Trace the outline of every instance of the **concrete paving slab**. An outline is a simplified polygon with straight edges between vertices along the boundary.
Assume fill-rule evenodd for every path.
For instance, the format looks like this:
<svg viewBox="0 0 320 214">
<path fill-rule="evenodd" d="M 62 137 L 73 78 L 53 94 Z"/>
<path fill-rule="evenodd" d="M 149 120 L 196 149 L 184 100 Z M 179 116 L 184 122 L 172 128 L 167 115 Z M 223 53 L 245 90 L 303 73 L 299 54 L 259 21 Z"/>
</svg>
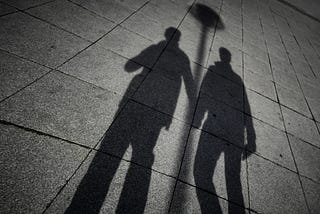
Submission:
<svg viewBox="0 0 320 214">
<path fill-rule="evenodd" d="M 222 31 L 217 31 L 215 34 L 214 42 L 215 44 L 213 45 L 219 46 L 232 47 L 236 48 L 240 50 L 242 50 L 242 39 L 226 31 L 220 30 Z"/>
<path fill-rule="evenodd" d="M 0 48 L 5 50 L 32 60 L 51 67 L 54 67 L 59 65 L 71 57 L 84 48 L 89 45 L 89 43 L 71 34 L 54 27 L 44 22 L 22 13 L 14 13 L 0 18 L 0 25 L 2 26 L 0 30 Z"/>
<path fill-rule="evenodd" d="M 272 80 L 274 80 L 273 79 L 269 64 L 264 62 L 264 61 L 257 59 L 246 54 L 244 54 L 244 72 L 246 72 L 249 70 L 257 74 L 262 75 L 266 78 L 264 79 Z"/>
<path fill-rule="evenodd" d="M 305 194 L 306 194 L 306 197 L 309 209 L 311 214 L 317 214 L 320 208 L 320 196 L 319 198 L 320 192 L 320 184 L 318 183 L 316 183 L 308 179 L 302 177 L 301 179 Z"/>
<path fill-rule="evenodd" d="M 315 122 L 291 110 L 285 107 L 282 107 L 282 110 L 284 119 L 286 126 L 287 131 L 295 136 L 312 144 L 316 146 L 320 147 L 320 136 L 316 126 Z"/>
<path fill-rule="evenodd" d="M 161 52 L 164 48 L 167 40 L 163 40 L 156 44 L 150 40 L 142 37 L 137 34 L 127 30 L 119 26 L 100 40 L 97 44 L 105 48 L 113 51 L 123 56 L 148 67 L 151 67 L 156 61 Z"/>
<path fill-rule="evenodd" d="M 183 17 L 186 13 L 188 9 L 189 5 L 190 7 L 192 3 L 192 1 L 182 1 L 178 2 L 178 1 L 157 0 L 155 1 L 150 1 L 150 3 L 144 6 L 139 12 L 158 22 L 167 27 L 173 26 L 177 26 L 181 21 Z"/>
<path fill-rule="evenodd" d="M 304 96 L 301 90 L 296 90 L 296 91 L 288 89 L 279 85 L 276 85 L 279 98 L 279 101 L 281 104 L 291 108 L 306 116 L 310 118 L 312 118 L 312 117 L 307 104 L 305 100 Z"/>
<path fill-rule="evenodd" d="M 258 212 L 269 213 L 307 213 L 307 207 L 304 199 L 303 194 L 299 180 L 298 175 L 288 170 L 278 166 L 264 159 L 255 155 L 251 155 L 248 159 L 248 175 L 249 185 L 250 203 L 250 207 Z"/>
<path fill-rule="evenodd" d="M 252 91 L 248 90 L 247 92 L 248 102 L 248 106 L 250 106 L 250 110 L 245 108 L 245 112 L 265 122 L 282 130 L 284 130 L 283 121 L 278 103 L 276 103 Z"/>
<path fill-rule="evenodd" d="M 248 70 L 244 72 L 244 84 L 246 88 L 250 89 L 271 99 L 275 101 L 277 101 L 276 91 L 274 82 L 269 80 L 266 80 L 265 76 L 260 75 L 250 71 L 251 70 Z"/>
<path fill-rule="evenodd" d="M 51 1 L 53 0 L 31 0 L 27 1 L 21 0 L 3 0 L 3 2 L 5 2 L 9 4 L 14 7 L 19 8 L 17 9 L 23 10 L 28 8 L 37 6 Z"/>
<path fill-rule="evenodd" d="M 296 76 L 295 73 L 291 72 L 287 72 L 283 70 L 278 69 L 274 69 L 273 72 L 274 77 L 274 81 L 278 84 L 282 86 L 292 90 L 295 91 L 301 91 L 301 88 L 298 81 Z"/>
<path fill-rule="evenodd" d="M 179 181 L 177 184 L 172 203 L 170 213 L 183 213 L 194 214 L 218 212 L 221 213 L 229 213 L 233 212 L 238 213 L 249 213 L 249 211 L 243 208 L 216 196 Z"/>
<path fill-rule="evenodd" d="M 130 97 L 132 94 L 138 87 L 145 76 L 149 71 L 148 69 L 144 68 L 140 65 L 133 62 L 110 51 L 105 49 L 98 45 L 93 45 L 59 68 L 59 70 L 91 83 L 108 90 L 115 92 L 120 95 Z"/>
<path fill-rule="evenodd" d="M 2 100 L 13 94 L 24 87 L 31 83 L 35 80 L 49 71 L 49 69 L 32 62 L 19 58 L 13 55 L 7 53 L 3 51 L 0 51 L 0 68 L 1 66 L 0 75 L 1 82 L 0 93 L 0 100 Z"/>
<path fill-rule="evenodd" d="M 141 165 L 147 168 L 151 168 L 159 172 L 176 177 L 177 177 L 188 133 L 187 131 L 189 127 L 183 123 L 169 116 L 154 110 L 148 107 L 135 102 L 129 101 L 107 132 L 103 140 L 99 143 L 98 148 L 99 150 Z"/>
<path fill-rule="evenodd" d="M 111 123 L 116 113 L 121 98 L 112 93 L 58 72 L 52 72 L 24 90 L 1 103 L 0 108 L 0 118 L 26 127 L 31 128 L 81 144 L 88 146 L 94 146 L 100 139 Z"/>
<path fill-rule="evenodd" d="M 122 3 L 119 1 L 114 0 L 104 1 L 95 0 L 91 1 L 81 0 L 72 0 L 72 3 L 73 2 L 80 5 L 85 8 L 101 16 L 113 21 L 117 23 L 119 23 L 125 19 L 132 14 L 135 10 L 131 8 L 130 9 L 130 1 L 124 1 L 126 2 Z M 140 4 L 142 3 L 138 0 L 136 4 L 141 5 Z M 133 6 L 135 3 L 131 3 Z"/>
<path fill-rule="evenodd" d="M 159 42 L 163 39 L 163 35 L 165 31 L 168 26 L 166 26 L 162 24 L 157 20 L 152 19 L 147 16 L 141 12 L 137 12 L 139 13 L 135 13 L 132 17 L 121 24 L 124 27 L 132 31 L 142 35 L 147 38 L 155 42 Z"/>
<path fill-rule="evenodd" d="M 42 213 L 46 207 L 53 199 L 77 168 L 88 153 L 87 149 L 74 145 L 49 137 L 31 132 L 9 125 L 4 125 L 0 124 L 0 130 L 1 150 L 0 154 L 1 170 L 0 190 L 1 198 L 0 203 L 1 209 L 1 213 Z"/>
<path fill-rule="evenodd" d="M 3 3 L 0 3 L 0 16 L 4 15 L 17 11 L 15 8 Z"/>
<path fill-rule="evenodd" d="M 170 200 L 175 182 L 174 179 L 164 175 L 127 162 L 98 152 L 98 153 L 93 152 L 81 167 L 49 208 L 46 213 L 100 213 L 132 213 L 167 213 L 170 205 Z"/>
<path fill-rule="evenodd" d="M 227 105 L 215 100 L 204 94 L 201 94 L 198 103 L 193 124 L 194 126 L 227 140 L 239 146 L 244 146 L 244 114 L 241 112 Z"/>
<path fill-rule="evenodd" d="M 192 129 L 189 138 L 179 178 L 183 181 L 201 188 L 211 193 L 213 193 L 219 196 L 227 199 L 244 207 L 248 207 L 247 175 L 246 172 L 246 162 L 241 159 L 245 156 L 245 151 L 227 143 L 215 137 L 197 129 Z M 198 200 L 203 200 L 202 195 L 198 195 Z"/>
<path fill-rule="evenodd" d="M 251 135 L 254 134 L 255 136 L 256 151 L 252 151 L 263 156 L 264 157 L 277 163 L 294 171 L 296 171 L 288 140 L 286 134 L 284 132 L 256 119 L 246 116 L 246 123 L 252 123 L 254 128 L 254 132 L 250 132 L 248 138 L 255 137 Z"/>
<path fill-rule="evenodd" d="M 289 134 L 289 138 L 293 153 L 297 166 L 298 169 L 300 174 L 308 177 L 316 181 L 320 182 L 320 149 L 313 146 L 294 137 L 290 135 Z"/>
<path fill-rule="evenodd" d="M 243 52 L 244 52 L 250 56 L 255 57 L 267 63 L 269 58 L 268 57 L 266 48 L 262 49 L 261 48 L 263 47 L 259 47 L 255 45 L 248 43 L 244 43 L 243 46 Z"/>
<path fill-rule="evenodd" d="M 115 26 L 115 23 L 107 20 L 99 16 L 68 1 L 64 0 L 59 0 L 25 11 L 28 13 L 47 21 L 68 31 L 78 35 L 92 42 L 96 40 L 105 34 Z"/>
</svg>

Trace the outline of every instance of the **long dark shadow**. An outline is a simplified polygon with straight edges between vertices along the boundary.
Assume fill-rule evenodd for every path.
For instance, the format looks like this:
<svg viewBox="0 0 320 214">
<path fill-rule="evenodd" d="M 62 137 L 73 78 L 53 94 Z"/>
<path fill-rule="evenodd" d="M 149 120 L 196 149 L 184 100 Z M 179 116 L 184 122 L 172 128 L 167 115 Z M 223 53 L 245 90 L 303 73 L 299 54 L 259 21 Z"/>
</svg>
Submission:
<svg viewBox="0 0 320 214">
<path fill-rule="evenodd" d="M 220 142 L 208 142 L 208 138 L 205 132 L 201 133 L 196 154 L 194 166 L 194 176 L 196 186 L 205 188 L 211 192 L 216 193 L 215 187 L 212 181 L 216 168 L 217 162 L 222 153 L 224 153 L 224 160 L 226 184 L 227 194 L 228 200 L 240 205 L 235 207 L 233 203 L 229 203 L 228 212 L 238 214 L 245 213 L 245 207 L 242 193 L 241 176 L 241 161 L 246 158 L 245 149 L 248 150 L 254 152 L 256 148 L 255 139 L 255 133 L 251 117 L 244 118 L 243 112 L 233 109 L 228 110 L 223 104 L 211 105 L 207 102 L 202 104 L 198 110 L 199 116 L 194 122 L 197 127 L 205 117 L 206 112 L 210 115 L 221 114 L 226 116 L 222 118 L 220 117 L 208 116 L 203 125 L 202 130 L 210 130 L 219 129 L 222 134 L 229 135 L 236 133 L 235 142 L 238 146 L 244 149 L 234 148 L 230 148 L 230 146 L 225 146 Z M 210 96 L 215 97 L 219 97 L 222 90 L 231 94 L 233 96 L 221 98 L 227 103 L 234 103 L 234 100 L 243 100 L 243 106 L 249 114 L 250 108 L 245 91 L 239 90 L 239 87 L 227 88 L 224 82 L 217 79 L 217 73 L 222 74 L 232 80 L 238 85 L 243 86 L 242 80 L 233 70 L 230 64 L 231 58 L 231 54 L 227 49 L 223 47 L 219 49 L 220 60 L 210 67 L 202 83 L 201 88 Z M 201 208 L 202 213 L 208 213 L 214 211 L 214 213 L 222 213 L 218 198 L 214 197 L 208 199 L 207 194 L 197 188 L 197 195 Z M 202 155 L 206 153 L 211 154 L 210 157 Z M 245 144 L 245 132 L 247 141 Z"/>
<path fill-rule="evenodd" d="M 142 72 L 136 75 L 130 83 L 124 96 L 119 106 L 125 105 L 103 139 L 99 149 L 112 154 L 118 157 L 111 160 L 106 158 L 106 156 L 98 152 L 94 157 L 85 175 L 82 179 L 74 195 L 71 203 L 65 213 L 99 213 L 105 199 L 109 191 L 110 185 L 119 167 L 122 158 L 131 145 L 132 150 L 132 155 L 130 165 L 125 178 L 117 208 L 115 213 L 143 213 L 146 205 L 152 171 L 151 168 L 154 162 L 154 156 L 153 151 L 162 128 L 169 129 L 172 122 L 172 117 L 164 116 L 145 106 L 131 100 L 127 101 L 132 94 L 132 89 L 137 87 L 141 81 L 141 76 L 145 76 L 150 70 L 144 67 Z M 174 114 L 182 82 L 186 85 L 188 97 L 192 97 L 191 93 L 194 91 L 189 59 L 185 53 L 179 48 L 179 41 L 181 34 L 177 29 L 170 27 L 165 32 L 166 39 L 141 51 L 141 53 L 126 63 L 124 68 L 126 72 L 135 72 L 143 66 L 133 62 L 142 62 L 148 59 L 157 58 L 159 54 L 170 40 L 170 44 L 166 49 L 166 55 L 163 60 L 159 60 L 157 66 L 162 69 L 166 70 L 166 76 L 175 80 L 167 91 L 163 91 L 157 82 L 157 79 L 149 79 L 148 85 L 155 87 L 152 91 L 156 91 L 160 95 L 155 95 L 151 92 L 147 92 L 143 96 L 153 99 L 153 103 L 169 102 L 167 104 L 166 113 L 170 115 Z M 147 169 L 142 169 L 132 162 L 142 165 Z M 150 72 L 158 73 L 156 69 Z M 171 36 L 175 33 L 174 37 Z"/>
</svg>

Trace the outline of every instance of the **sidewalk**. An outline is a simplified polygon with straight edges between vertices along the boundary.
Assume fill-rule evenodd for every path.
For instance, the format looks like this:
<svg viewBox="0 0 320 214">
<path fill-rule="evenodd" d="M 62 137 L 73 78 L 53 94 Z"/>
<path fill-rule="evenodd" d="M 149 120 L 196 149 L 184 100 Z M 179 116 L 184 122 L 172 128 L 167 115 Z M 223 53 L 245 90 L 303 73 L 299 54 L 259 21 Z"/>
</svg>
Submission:
<svg viewBox="0 0 320 214">
<path fill-rule="evenodd" d="M 104 1 L 92 0 L 0 0 L 0 203 L 0 213 L 198 213 L 319 213 L 320 206 L 320 23 L 275 0 L 258 1 L 254 0 L 108 0 Z"/>
</svg>

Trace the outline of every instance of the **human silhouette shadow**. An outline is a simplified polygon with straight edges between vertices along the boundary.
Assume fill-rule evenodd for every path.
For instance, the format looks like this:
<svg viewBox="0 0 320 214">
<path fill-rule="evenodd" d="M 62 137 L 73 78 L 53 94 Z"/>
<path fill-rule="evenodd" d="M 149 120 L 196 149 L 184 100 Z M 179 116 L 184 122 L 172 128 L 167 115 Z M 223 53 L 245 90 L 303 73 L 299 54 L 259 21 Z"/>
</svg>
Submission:
<svg viewBox="0 0 320 214">
<path fill-rule="evenodd" d="M 241 100 L 242 108 L 245 108 L 247 113 L 250 113 L 250 108 L 245 91 L 239 90 L 239 86 L 243 86 L 242 80 L 232 69 L 230 64 L 231 60 L 231 54 L 226 48 L 220 47 L 219 52 L 221 61 L 217 62 L 210 67 L 201 85 L 201 94 L 204 93 L 219 100 L 214 104 L 207 102 L 203 102 L 197 111 L 199 115 L 195 121 L 194 125 L 199 126 L 207 113 L 207 118 L 203 124 L 202 129 L 213 131 L 216 135 L 225 139 L 231 136 L 235 139 L 228 139 L 243 149 L 234 147 L 227 143 L 217 140 L 219 142 L 212 142 L 212 139 L 217 139 L 212 136 L 211 137 L 205 132 L 201 132 L 195 159 L 194 168 L 193 172 L 196 186 L 201 187 L 216 194 L 216 190 L 212 181 L 216 168 L 219 157 L 224 153 L 224 165 L 226 184 L 226 188 L 228 200 L 235 203 L 228 203 L 228 212 L 238 214 L 245 213 L 241 182 L 241 161 L 247 157 L 245 149 L 254 152 L 256 148 L 255 139 L 255 133 L 251 117 L 245 117 L 243 113 L 237 109 L 228 108 L 224 103 L 235 103 L 234 100 Z M 217 197 L 208 198 L 208 194 L 201 190 L 197 189 L 197 195 L 200 205 L 202 213 L 223 213 Z M 222 80 L 217 73 L 220 74 L 237 84 L 232 87 Z M 221 97 L 222 91 L 227 92 L 230 96 Z M 245 145 L 245 131 L 247 142 Z"/>
<path fill-rule="evenodd" d="M 180 49 L 178 44 L 181 33 L 176 29 L 170 26 L 165 32 L 166 39 L 158 43 L 147 48 L 126 63 L 124 68 L 126 72 L 133 72 L 143 67 L 142 72 L 136 75 L 130 83 L 119 106 L 118 115 L 106 134 L 101 143 L 99 150 L 117 157 L 107 157 L 99 152 L 96 153 L 85 175 L 82 179 L 74 195 L 71 203 L 64 213 L 99 213 L 110 189 L 111 180 L 116 180 L 115 175 L 120 169 L 121 158 L 128 158 L 128 148 L 132 148 L 132 153 L 128 169 L 126 173 L 124 184 L 121 191 L 120 198 L 117 204 L 116 213 L 143 213 L 147 202 L 150 182 L 152 173 L 151 168 L 154 162 L 155 157 L 153 151 L 162 128 L 169 129 L 172 121 L 172 117 L 153 110 L 145 105 L 141 104 L 128 97 L 134 97 L 132 90 L 139 85 L 143 76 L 151 74 L 149 69 L 135 62 L 142 62 L 146 60 L 158 58 L 160 52 L 164 49 L 170 40 L 170 45 L 167 47 L 163 57 L 158 60 L 157 65 L 157 69 L 151 70 L 157 75 L 162 75 L 159 70 L 165 70 L 166 77 L 175 81 L 169 81 L 172 87 L 168 87 L 166 91 L 160 91 L 162 84 L 158 84 L 158 78 L 149 79 L 149 85 L 160 88 L 152 88 L 158 94 L 154 94 L 148 90 L 144 90 L 145 94 L 140 95 L 140 98 L 153 99 L 154 103 L 166 102 L 166 113 L 172 116 L 175 110 L 182 82 L 186 85 L 188 97 L 192 97 L 192 78 L 189 59 L 185 53 Z"/>
</svg>

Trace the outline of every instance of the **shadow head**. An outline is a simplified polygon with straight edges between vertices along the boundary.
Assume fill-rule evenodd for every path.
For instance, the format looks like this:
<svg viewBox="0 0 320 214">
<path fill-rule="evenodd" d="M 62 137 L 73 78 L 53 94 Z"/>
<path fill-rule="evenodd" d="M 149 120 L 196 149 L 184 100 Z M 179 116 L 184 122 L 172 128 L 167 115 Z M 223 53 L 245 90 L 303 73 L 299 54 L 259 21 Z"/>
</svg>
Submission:
<svg viewBox="0 0 320 214">
<path fill-rule="evenodd" d="M 228 63 L 232 62 L 231 61 L 231 54 L 229 50 L 223 47 L 220 47 L 219 50 L 219 54 L 221 62 Z"/>
<path fill-rule="evenodd" d="M 173 42 L 177 42 L 179 41 L 181 36 L 181 32 L 176 28 L 172 27 L 170 27 L 165 30 L 165 34 L 164 34 L 167 41 L 169 41 L 171 38 L 173 34 L 175 34 L 173 38 L 172 39 Z"/>
</svg>

